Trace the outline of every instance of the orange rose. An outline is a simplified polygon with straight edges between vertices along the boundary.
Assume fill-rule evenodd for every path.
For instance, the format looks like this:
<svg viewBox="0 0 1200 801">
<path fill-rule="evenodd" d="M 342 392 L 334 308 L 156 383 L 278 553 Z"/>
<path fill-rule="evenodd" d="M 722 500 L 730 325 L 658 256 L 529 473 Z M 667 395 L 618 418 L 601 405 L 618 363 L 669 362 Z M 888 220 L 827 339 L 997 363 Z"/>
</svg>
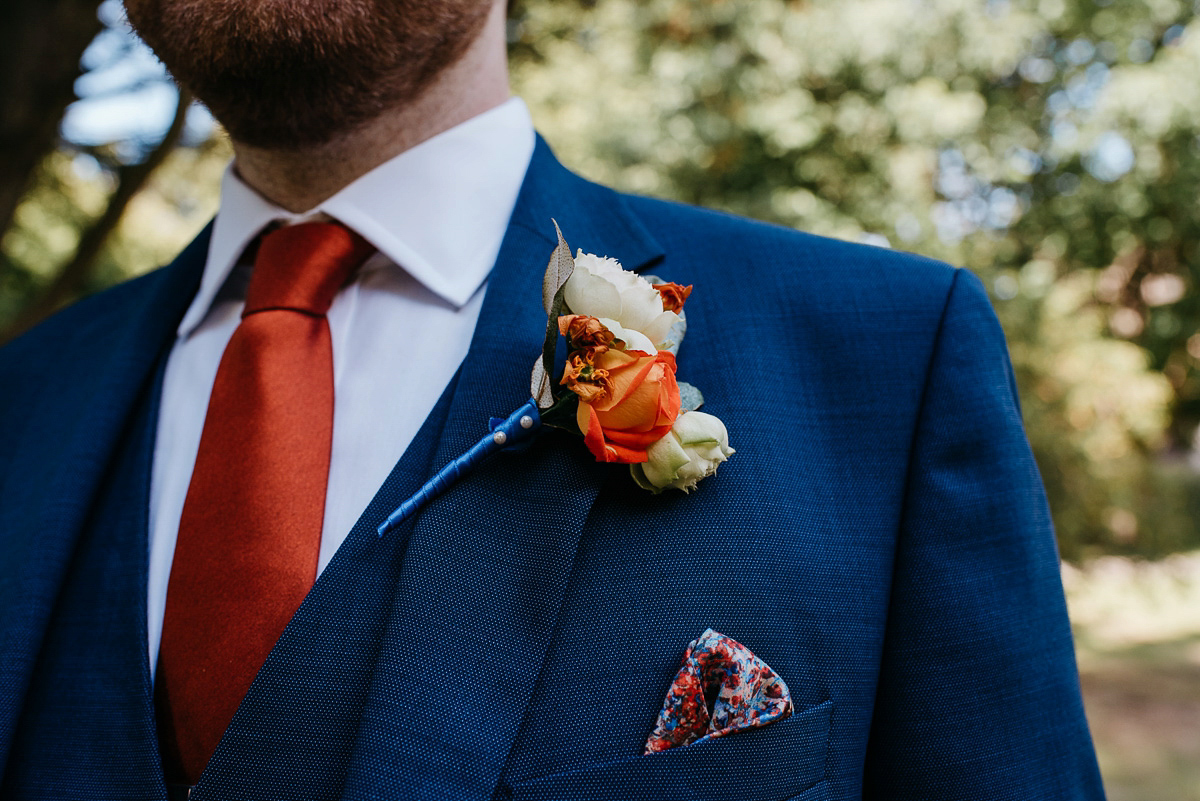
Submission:
<svg viewBox="0 0 1200 801">
<path fill-rule="evenodd" d="M 624 347 L 624 343 L 615 340 L 613 333 L 597 318 L 584 315 L 566 315 L 558 317 L 558 322 L 560 333 L 565 336 L 571 349 L 592 348 L 607 348 L 613 346 Z"/>
<path fill-rule="evenodd" d="M 681 400 L 675 376 L 676 366 L 674 355 L 664 350 L 652 355 L 637 351 L 625 351 L 610 349 L 596 355 L 595 369 L 605 371 L 605 386 L 612 389 L 587 401 L 581 396 L 577 413 L 577 422 L 585 438 L 585 443 L 596 459 L 603 462 L 640 463 L 647 461 L 647 450 L 669 432 L 680 412 Z"/>
<path fill-rule="evenodd" d="M 613 386 L 607 371 L 596 367 L 595 363 L 597 356 L 607 350 L 594 349 L 576 350 L 569 358 L 560 383 L 578 395 L 583 402 L 592 402 L 610 397 L 613 391 Z"/>
<path fill-rule="evenodd" d="M 664 311 L 677 312 L 681 310 L 693 289 L 692 285 L 685 286 L 672 282 L 653 285 L 653 288 L 659 292 L 662 299 Z"/>
</svg>

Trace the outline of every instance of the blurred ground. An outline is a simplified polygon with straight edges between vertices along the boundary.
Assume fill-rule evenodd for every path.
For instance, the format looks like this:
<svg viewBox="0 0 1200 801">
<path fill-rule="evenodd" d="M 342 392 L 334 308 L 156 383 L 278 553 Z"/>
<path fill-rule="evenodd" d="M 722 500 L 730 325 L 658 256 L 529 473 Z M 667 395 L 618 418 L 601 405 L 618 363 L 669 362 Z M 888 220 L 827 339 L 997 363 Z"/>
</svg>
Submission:
<svg viewBox="0 0 1200 801">
<path fill-rule="evenodd" d="M 1085 702 L 1110 801 L 1200 801 L 1200 550 L 1149 563 L 1120 557 L 1101 557 L 1080 568 L 1064 565 L 1063 577 L 1075 633 Z"/>
</svg>

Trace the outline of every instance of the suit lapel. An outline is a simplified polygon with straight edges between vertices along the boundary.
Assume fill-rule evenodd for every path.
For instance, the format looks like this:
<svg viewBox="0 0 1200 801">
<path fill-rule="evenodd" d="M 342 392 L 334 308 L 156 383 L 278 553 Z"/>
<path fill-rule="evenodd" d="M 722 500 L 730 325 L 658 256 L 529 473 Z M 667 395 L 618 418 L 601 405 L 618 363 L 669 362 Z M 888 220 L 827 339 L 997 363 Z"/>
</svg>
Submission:
<svg viewBox="0 0 1200 801">
<path fill-rule="evenodd" d="M 492 795 L 542 666 L 573 565 L 578 538 L 607 469 L 594 463 L 580 443 L 554 432 L 542 436 L 528 452 L 501 455 L 459 483 L 417 517 L 410 532 L 346 784 L 345 797 L 487 798 Z M 469 354 L 463 364 L 434 463 L 436 468 L 463 452 L 486 431 L 488 417 L 505 415 L 529 397 L 529 375 L 546 330 L 540 288 L 545 264 L 554 245 L 552 217 L 557 219 L 572 245 L 617 258 L 633 269 L 657 260 L 662 251 L 614 192 L 583 181 L 561 167 L 540 139 L 489 284 Z"/>
<path fill-rule="evenodd" d="M 210 235 L 208 228 L 168 267 L 111 292 L 87 314 L 79 310 L 61 315 L 36 333 L 41 348 L 29 357 L 60 362 L 46 372 L 40 403 L 32 404 L 24 435 L 10 459 L 22 468 L 9 472 L 0 495 L 0 601 L 7 614 L 0 622 L 0 762 L 2 767 L 50 614 L 81 531 L 117 445 L 139 398 L 150 388 L 155 366 L 172 340 L 172 333 L 198 286 Z M 20 352 L 21 340 L 10 346 Z"/>
</svg>

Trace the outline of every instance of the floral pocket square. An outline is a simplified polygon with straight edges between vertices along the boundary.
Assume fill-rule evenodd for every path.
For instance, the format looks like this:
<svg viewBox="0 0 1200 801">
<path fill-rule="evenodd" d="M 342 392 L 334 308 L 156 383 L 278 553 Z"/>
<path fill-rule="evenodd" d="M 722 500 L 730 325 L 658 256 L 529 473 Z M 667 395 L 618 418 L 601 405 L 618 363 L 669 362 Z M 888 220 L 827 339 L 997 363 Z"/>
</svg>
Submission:
<svg viewBox="0 0 1200 801">
<path fill-rule="evenodd" d="M 720 737 L 743 729 L 762 726 L 791 716 L 793 707 L 788 688 L 779 675 L 743 645 L 711 629 L 707 629 L 700 637 L 690 643 L 684 656 L 683 663 L 670 688 L 653 730 L 645 745 L 645 754 L 662 751 L 710 738 Z"/>
</svg>

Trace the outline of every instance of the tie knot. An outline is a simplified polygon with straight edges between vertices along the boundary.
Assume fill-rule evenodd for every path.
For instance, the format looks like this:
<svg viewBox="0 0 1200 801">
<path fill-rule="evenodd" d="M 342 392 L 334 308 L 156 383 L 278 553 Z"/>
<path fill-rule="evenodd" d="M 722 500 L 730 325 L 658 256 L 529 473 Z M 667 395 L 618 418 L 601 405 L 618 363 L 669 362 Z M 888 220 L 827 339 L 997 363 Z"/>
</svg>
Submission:
<svg viewBox="0 0 1200 801">
<path fill-rule="evenodd" d="M 320 316 L 327 312 L 335 296 L 353 272 L 374 250 L 363 238 L 339 222 L 309 222 L 279 228 L 265 235 L 260 242 L 246 296 L 244 316 L 269 309 L 287 309 Z"/>
</svg>

